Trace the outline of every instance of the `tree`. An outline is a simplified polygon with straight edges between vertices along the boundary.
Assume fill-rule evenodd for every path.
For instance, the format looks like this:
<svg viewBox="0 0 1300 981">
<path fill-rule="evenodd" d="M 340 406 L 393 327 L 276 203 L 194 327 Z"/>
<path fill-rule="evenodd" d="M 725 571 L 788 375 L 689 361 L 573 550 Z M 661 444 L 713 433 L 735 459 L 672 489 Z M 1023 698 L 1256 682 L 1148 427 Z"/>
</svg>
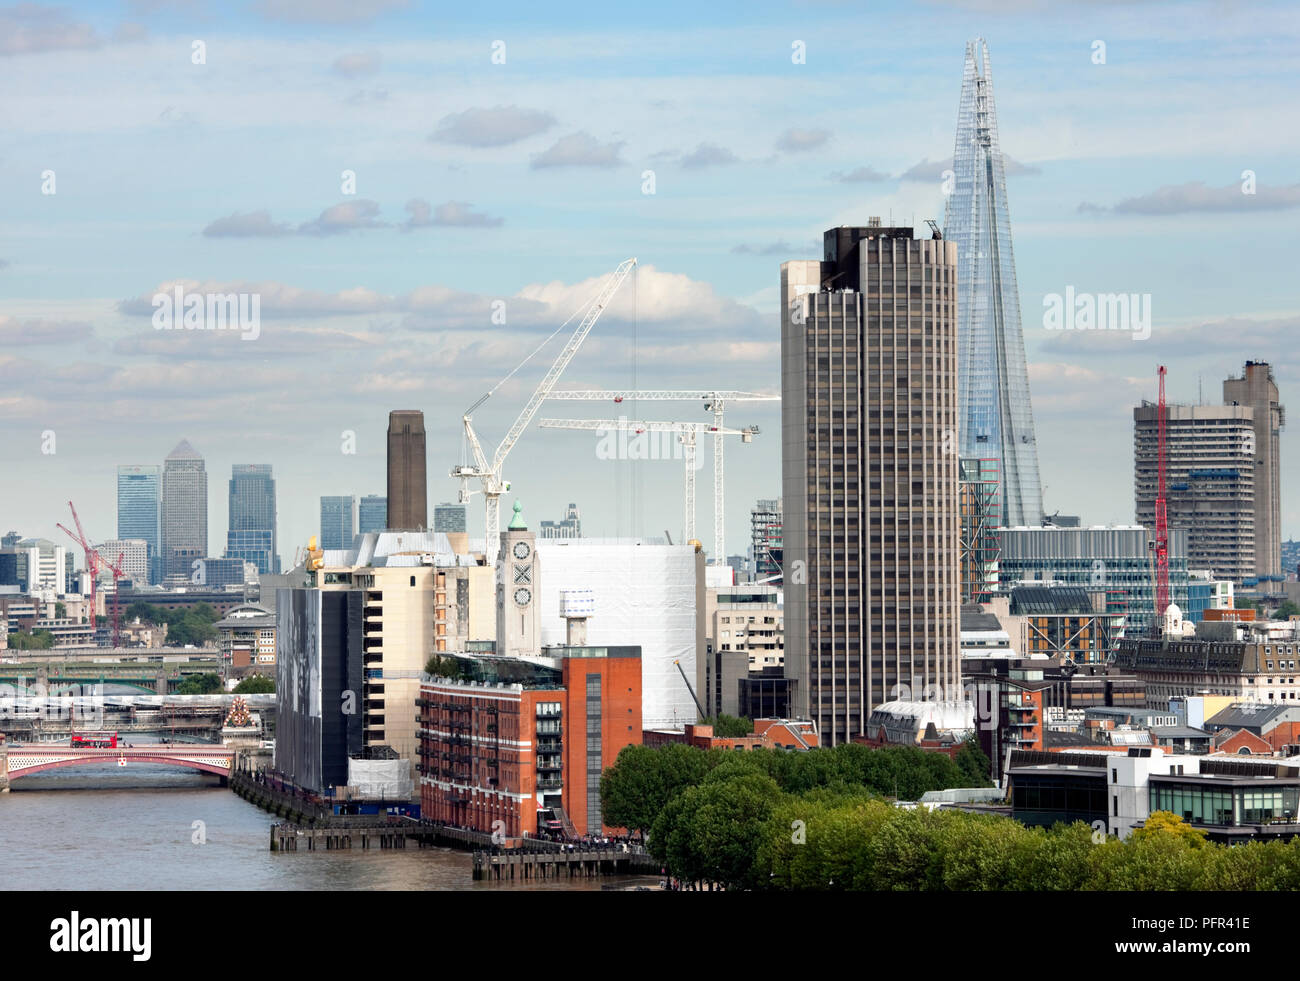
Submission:
<svg viewBox="0 0 1300 981">
<path fill-rule="evenodd" d="M 8 640 L 9 647 L 17 650 L 38 649 L 49 649 L 53 647 L 54 639 L 53 634 L 47 630 L 38 629 L 31 631 L 19 631 L 9 635 Z"/>
<path fill-rule="evenodd" d="M 192 675 L 185 679 L 176 689 L 176 694 L 185 695 L 208 694 L 220 691 L 222 687 L 220 676 L 214 673 L 206 673 L 197 675 Z"/>
<path fill-rule="evenodd" d="M 726 738 L 737 738 L 753 734 L 753 721 L 745 717 L 737 717 L 725 714 L 720 714 L 714 717 L 705 719 L 702 724 L 712 725 L 715 737 Z"/>
<path fill-rule="evenodd" d="M 1142 828 L 1133 829 L 1131 840 L 1138 842 L 1157 836 L 1169 836 L 1192 848 L 1203 848 L 1206 843 L 1206 832 L 1185 822 L 1183 818 L 1168 811 L 1155 811 L 1150 814 Z"/>
<path fill-rule="evenodd" d="M 670 801 L 654 824 L 651 835 L 651 853 L 664 862 L 671 873 L 679 879 L 717 883 L 728 889 L 754 888 L 764 881 L 756 862 L 758 847 L 763 838 L 764 825 L 781 797 L 780 789 L 771 778 L 754 773 L 730 779 L 692 787 Z"/>
<path fill-rule="evenodd" d="M 63 619 L 67 617 L 67 608 L 65 603 L 61 601 L 55 601 L 55 619 Z"/>
<path fill-rule="evenodd" d="M 991 762 L 973 736 L 965 741 L 956 755 L 955 762 L 959 770 L 967 781 L 966 786 L 973 787 L 992 787 L 991 775 Z"/>
<path fill-rule="evenodd" d="M 662 812 L 672 799 L 687 788 L 700 783 L 713 764 L 704 751 L 682 744 L 670 744 L 660 748 L 651 748 L 640 745 L 627 746 L 620 753 L 614 764 L 601 777 L 602 811 L 608 823 L 644 833 L 652 828 Z"/>
<path fill-rule="evenodd" d="M 158 608 L 142 600 L 135 600 L 127 607 L 125 616 L 129 623 L 137 619 L 143 624 L 150 624 L 155 625 L 164 622 L 159 615 Z"/>
<path fill-rule="evenodd" d="M 259 675 L 252 675 L 241 680 L 234 689 L 234 693 L 238 694 L 275 693 L 275 684 L 274 679 Z"/>
<path fill-rule="evenodd" d="M 1279 606 L 1275 614 L 1275 618 L 1284 620 L 1291 617 L 1300 615 L 1300 606 L 1289 600 L 1285 600 Z"/>
<path fill-rule="evenodd" d="M 457 679 L 463 676 L 463 671 L 461 661 L 454 657 L 443 657 L 434 653 L 426 663 L 425 668 L 425 673 L 438 677 Z"/>
</svg>

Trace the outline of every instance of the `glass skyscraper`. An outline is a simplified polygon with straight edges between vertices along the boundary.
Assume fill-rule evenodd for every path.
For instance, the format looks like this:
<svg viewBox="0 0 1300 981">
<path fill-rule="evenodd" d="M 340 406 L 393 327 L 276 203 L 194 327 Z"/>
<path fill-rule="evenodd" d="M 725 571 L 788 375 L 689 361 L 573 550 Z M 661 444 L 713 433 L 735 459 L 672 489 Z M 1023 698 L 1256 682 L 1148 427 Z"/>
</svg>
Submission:
<svg viewBox="0 0 1300 981">
<path fill-rule="evenodd" d="M 151 582 L 156 582 L 160 577 L 159 558 L 161 469 L 157 466 L 136 466 L 124 465 L 117 468 L 117 539 L 122 540 L 142 540 L 146 542 L 148 577 Z"/>
<path fill-rule="evenodd" d="M 337 550 L 350 548 L 356 531 L 356 498 L 352 496 L 321 496 L 320 501 L 320 548 Z"/>
<path fill-rule="evenodd" d="M 163 577 L 174 576 L 190 580 L 193 560 L 207 556 L 207 476 L 203 459 L 186 440 L 182 440 L 165 460 L 162 477 L 160 516 L 161 573 Z"/>
<path fill-rule="evenodd" d="M 372 532 L 381 532 L 387 529 L 387 496 L 368 495 L 360 498 L 358 506 L 358 523 L 357 532 L 361 534 Z"/>
<path fill-rule="evenodd" d="M 1011 237 L 1003 155 L 1000 148 L 987 44 L 981 37 L 967 44 L 954 154 L 954 184 L 946 206 L 944 237 L 958 245 L 958 388 L 960 457 L 997 459 L 1001 477 L 1001 504 L 1006 525 L 1038 525 L 1042 517 L 1041 489 Z"/>
<path fill-rule="evenodd" d="M 227 558 L 237 558 L 256 564 L 259 573 L 280 573 L 276 539 L 276 513 L 275 486 L 271 465 L 232 465 L 232 477 L 229 483 L 229 529 L 225 554 Z"/>
</svg>

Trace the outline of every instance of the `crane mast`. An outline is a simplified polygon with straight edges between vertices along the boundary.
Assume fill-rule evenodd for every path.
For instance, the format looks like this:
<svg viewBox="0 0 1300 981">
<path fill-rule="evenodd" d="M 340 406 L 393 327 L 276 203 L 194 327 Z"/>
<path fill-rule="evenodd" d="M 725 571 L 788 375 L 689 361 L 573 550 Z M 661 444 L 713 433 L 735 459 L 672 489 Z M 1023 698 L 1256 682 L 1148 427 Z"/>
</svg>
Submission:
<svg viewBox="0 0 1300 981">
<path fill-rule="evenodd" d="M 1159 387 L 1157 417 L 1157 478 L 1158 486 L 1155 505 L 1156 601 L 1156 619 L 1155 628 L 1157 633 L 1162 630 L 1163 618 L 1170 604 L 1170 593 L 1166 488 L 1167 454 L 1166 440 L 1167 410 L 1165 389 L 1166 367 L 1162 365 L 1158 370 Z"/>
<path fill-rule="evenodd" d="M 720 444 L 722 435 L 740 435 L 743 442 L 749 443 L 760 432 L 757 426 L 736 429 L 702 423 L 651 422 L 633 421 L 621 418 L 616 420 L 558 419 L 543 419 L 539 421 L 539 428 L 609 431 L 629 431 L 639 435 L 646 432 L 662 432 L 675 433 L 683 447 L 683 456 L 685 464 L 684 529 L 685 542 L 696 540 L 695 516 L 696 510 L 695 477 L 698 439 L 700 433 L 716 436 L 715 444 Z"/>
<path fill-rule="evenodd" d="M 493 454 L 492 460 L 488 461 L 472 424 L 472 413 L 496 391 L 495 387 L 466 410 L 462 421 L 473 460 L 472 464 L 454 467 L 450 475 L 461 480 L 460 503 L 468 503 L 472 493 L 468 480 L 476 477 L 480 479 L 485 500 L 485 554 L 489 566 L 495 566 L 499 548 L 500 496 L 511 486 L 502 478 L 502 470 L 506 457 L 527 427 L 611 299 L 635 266 L 638 260 L 634 256 L 620 264 L 612 276 L 586 308 L 587 312 Z"/>
</svg>

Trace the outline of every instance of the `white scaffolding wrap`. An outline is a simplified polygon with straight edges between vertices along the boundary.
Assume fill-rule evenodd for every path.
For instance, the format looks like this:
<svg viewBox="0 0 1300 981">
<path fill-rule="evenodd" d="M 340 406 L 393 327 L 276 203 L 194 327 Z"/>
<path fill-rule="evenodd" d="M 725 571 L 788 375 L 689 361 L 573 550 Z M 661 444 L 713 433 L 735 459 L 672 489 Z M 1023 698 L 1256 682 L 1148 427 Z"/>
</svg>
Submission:
<svg viewBox="0 0 1300 981">
<path fill-rule="evenodd" d="M 566 624 L 560 613 L 561 590 L 591 590 L 595 611 L 586 625 L 588 646 L 640 646 L 642 650 L 642 707 L 644 728 L 679 726 L 696 720 L 697 713 L 690 693 L 674 662 L 679 661 L 687 677 L 695 679 L 697 632 L 701 612 L 698 608 L 697 559 L 693 545 L 641 545 L 638 539 L 537 539 L 541 586 L 541 639 L 543 646 L 566 644 Z"/>
<path fill-rule="evenodd" d="M 404 759 L 372 760 L 348 759 L 348 783 L 357 797 L 367 799 L 381 799 L 397 801 L 410 801 L 414 795 L 413 781 L 410 774 L 410 762 Z"/>
</svg>

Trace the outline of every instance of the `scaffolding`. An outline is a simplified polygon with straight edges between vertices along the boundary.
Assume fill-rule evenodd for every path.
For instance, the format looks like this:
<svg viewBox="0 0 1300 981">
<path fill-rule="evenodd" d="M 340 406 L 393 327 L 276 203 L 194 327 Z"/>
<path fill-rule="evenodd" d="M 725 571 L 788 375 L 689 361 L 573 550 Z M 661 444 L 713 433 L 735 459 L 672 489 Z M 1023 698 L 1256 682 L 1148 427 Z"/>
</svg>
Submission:
<svg viewBox="0 0 1300 981">
<path fill-rule="evenodd" d="M 962 603 L 985 603 L 998 585 L 998 562 L 1000 555 L 1000 541 L 998 532 L 1001 522 L 999 465 L 997 458 L 966 458 L 959 461 L 960 545 L 961 592 Z"/>
</svg>

